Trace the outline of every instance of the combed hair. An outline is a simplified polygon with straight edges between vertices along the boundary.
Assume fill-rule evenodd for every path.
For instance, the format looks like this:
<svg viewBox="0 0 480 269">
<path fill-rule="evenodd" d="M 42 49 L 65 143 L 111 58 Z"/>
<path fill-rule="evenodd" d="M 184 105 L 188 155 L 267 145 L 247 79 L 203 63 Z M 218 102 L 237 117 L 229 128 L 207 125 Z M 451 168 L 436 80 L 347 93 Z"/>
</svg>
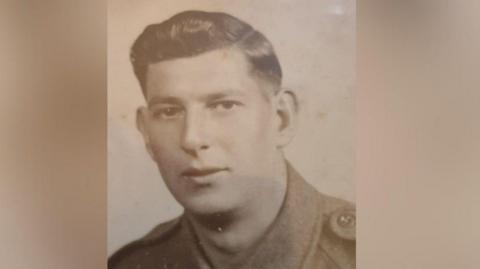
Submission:
<svg viewBox="0 0 480 269">
<path fill-rule="evenodd" d="M 274 84 L 276 90 L 281 87 L 282 71 L 273 47 L 264 35 L 254 29 L 248 24 L 226 13 L 197 11 L 184 11 L 161 23 L 147 26 L 134 43 L 132 47 L 130 57 L 136 77 L 139 81 L 144 95 L 146 94 L 146 74 L 149 65 L 155 63 L 172 59 L 190 57 L 211 51 L 224 48 L 235 47 L 242 51 L 251 65 L 251 71 L 256 75 Z"/>
</svg>

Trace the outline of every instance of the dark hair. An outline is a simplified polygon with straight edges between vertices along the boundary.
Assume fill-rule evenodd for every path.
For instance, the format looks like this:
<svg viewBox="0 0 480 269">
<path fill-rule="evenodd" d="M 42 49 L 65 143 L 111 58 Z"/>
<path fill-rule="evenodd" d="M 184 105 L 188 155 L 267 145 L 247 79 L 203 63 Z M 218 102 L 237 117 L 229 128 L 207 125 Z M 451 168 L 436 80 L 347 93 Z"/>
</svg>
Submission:
<svg viewBox="0 0 480 269">
<path fill-rule="evenodd" d="M 177 58 L 190 57 L 214 50 L 231 47 L 239 48 L 244 54 L 251 65 L 253 73 L 272 83 L 276 89 L 280 88 L 282 76 L 281 67 L 271 44 L 264 35 L 254 29 L 248 24 L 228 14 L 218 12 L 186 11 L 180 13 L 161 23 L 147 26 L 133 44 L 130 57 L 136 77 L 139 81 L 145 96 L 146 73 L 150 64 Z"/>
</svg>

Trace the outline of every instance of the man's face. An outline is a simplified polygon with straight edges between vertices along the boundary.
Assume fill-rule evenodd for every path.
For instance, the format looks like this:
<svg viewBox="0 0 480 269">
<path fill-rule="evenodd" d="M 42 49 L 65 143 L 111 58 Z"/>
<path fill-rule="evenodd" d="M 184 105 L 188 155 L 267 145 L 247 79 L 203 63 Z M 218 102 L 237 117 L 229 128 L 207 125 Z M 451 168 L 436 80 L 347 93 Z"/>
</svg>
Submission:
<svg viewBox="0 0 480 269">
<path fill-rule="evenodd" d="M 262 82 L 250 73 L 248 63 L 244 55 L 236 49 L 221 49 L 188 58 L 175 59 L 150 65 L 147 74 L 146 88 L 148 108 L 141 108 L 138 115 L 139 127 L 143 134 L 150 152 L 158 167 L 169 189 L 179 203 L 192 213 L 203 214 L 219 213 L 244 207 L 270 185 L 275 183 L 276 172 L 279 156 L 278 130 L 281 124 L 273 100 L 271 89 L 265 89 L 267 83 Z"/>
</svg>

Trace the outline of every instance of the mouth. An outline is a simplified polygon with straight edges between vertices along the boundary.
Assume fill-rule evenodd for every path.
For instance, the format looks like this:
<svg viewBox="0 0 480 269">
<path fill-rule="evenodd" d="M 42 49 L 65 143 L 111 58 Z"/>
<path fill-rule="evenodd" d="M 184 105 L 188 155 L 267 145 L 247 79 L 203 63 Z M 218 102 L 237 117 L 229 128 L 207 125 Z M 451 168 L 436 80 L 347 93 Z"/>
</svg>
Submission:
<svg viewBox="0 0 480 269">
<path fill-rule="evenodd" d="M 208 167 L 200 168 L 192 168 L 192 167 L 183 171 L 181 174 L 184 177 L 194 181 L 198 183 L 208 183 L 212 177 L 218 173 L 229 170 L 227 169 L 229 168 Z"/>
</svg>

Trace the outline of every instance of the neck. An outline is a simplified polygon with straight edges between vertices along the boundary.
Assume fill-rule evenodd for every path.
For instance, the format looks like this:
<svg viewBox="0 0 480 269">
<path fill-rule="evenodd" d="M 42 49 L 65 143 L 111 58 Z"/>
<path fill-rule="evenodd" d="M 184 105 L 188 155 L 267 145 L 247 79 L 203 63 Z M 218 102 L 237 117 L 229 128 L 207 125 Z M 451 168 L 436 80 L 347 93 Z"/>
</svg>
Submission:
<svg viewBox="0 0 480 269">
<path fill-rule="evenodd" d="M 254 199 L 250 200 L 244 207 L 228 212 L 223 212 L 207 215 L 196 215 L 188 213 L 187 214 L 197 235 L 202 242 L 208 256 L 218 258 L 221 265 L 223 262 L 234 263 L 237 261 L 241 261 L 253 251 L 255 246 L 265 234 L 274 221 L 280 210 L 284 201 L 287 187 L 287 182 L 286 163 L 282 161 L 279 168 L 275 180 L 268 179 L 273 183 L 261 189 L 259 195 L 255 195 Z"/>
</svg>

